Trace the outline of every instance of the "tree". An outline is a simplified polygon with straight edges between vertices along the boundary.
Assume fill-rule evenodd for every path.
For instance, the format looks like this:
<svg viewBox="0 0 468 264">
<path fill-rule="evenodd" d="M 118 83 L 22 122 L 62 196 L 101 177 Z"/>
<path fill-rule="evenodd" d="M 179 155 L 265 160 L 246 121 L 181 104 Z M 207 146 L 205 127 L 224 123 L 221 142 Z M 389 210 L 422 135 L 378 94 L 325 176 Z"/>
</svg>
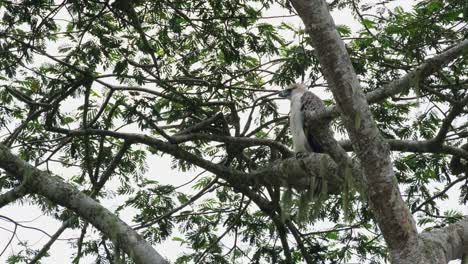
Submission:
<svg viewBox="0 0 468 264">
<path fill-rule="evenodd" d="M 468 218 L 455 210 L 444 211 L 439 203 L 457 188 L 459 205 L 465 205 L 468 198 L 467 92 L 468 10 L 464 0 L 436 0 L 418 1 L 411 11 L 388 7 L 390 1 L 368 4 L 354 0 L 326 2 L 321 0 L 259 1 L 72 1 L 2 1 L 0 76 L 1 84 L 0 206 L 28 200 L 41 208 L 46 215 L 60 220 L 64 223 L 42 248 L 26 245 L 27 249 L 9 257 L 10 263 L 36 263 L 45 257 L 51 246 L 66 228 L 81 229 L 81 236 L 76 242 L 75 263 L 86 255 L 95 257 L 99 263 L 168 263 L 152 246 L 172 237 L 192 250 L 174 261 L 180 263 L 340 263 L 352 259 L 373 263 L 444 263 L 467 256 Z M 306 114 L 306 120 L 320 133 L 320 122 L 330 122 L 341 141 L 321 139 L 327 154 L 312 153 L 305 158 L 295 158 L 290 149 L 287 116 L 280 113 L 276 100 L 279 88 L 298 81 L 334 97 L 323 112 Z M 147 158 L 172 156 L 174 169 L 200 174 L 189 183 L 196 192 L 183 192 L 177 187 L 159 182 L 161 175 L 145 175 Z M 345 25 L 334 25 L 329 10 L 350 9 L 363 29 L 355 32 Z M 98 203 L 110 195 L 120 195 L 128 199 L 115 213 Z M 120 220 L 117 213 L 125 208 L 137 209 L 133 226 Z M 63 171 L 78 167 L 79 174 L 59 178 L 48 165 L 58 163 Z M 277 20 L 299 15 L 304 24 L 302 28 Z M 322 222 L 334 223 L 331 229 L 317 229 Z M 278 9 L 279 17 L 264 15 Z M 316 197 L 306 198 L 312 189 Z M 174 238 L 175 229 L 183 235 Z"/>
</svg>

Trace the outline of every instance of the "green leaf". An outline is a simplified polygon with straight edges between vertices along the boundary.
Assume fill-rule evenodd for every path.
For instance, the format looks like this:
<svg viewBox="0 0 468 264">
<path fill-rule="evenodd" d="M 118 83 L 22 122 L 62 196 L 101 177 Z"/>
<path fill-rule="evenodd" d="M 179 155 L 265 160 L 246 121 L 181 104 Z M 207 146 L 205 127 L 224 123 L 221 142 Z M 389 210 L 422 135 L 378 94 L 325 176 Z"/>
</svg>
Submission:
<svg viewBox="0 0 468 264">
<path fill-rule="evenodd" d="M 349 26 L 345 25 L 336 25 L 336 29 L 340 35 L 340 36 L 344 37 L 352 35 L 351 34 L 351 28 Z"/>
<path fill-rule="evenodd" d="M 338 239 L 338 232 L 327 232 L 325 235 L 325 236 L 327 239 L 336 240 Z"/>
<path fill-rule="evenodd" d="M 361 22 L 365 27 L 370 29 L 375 28 L 375 24 L 377 24 L 373 21 L 368 19 L 363 18 Z"/>
</svg>

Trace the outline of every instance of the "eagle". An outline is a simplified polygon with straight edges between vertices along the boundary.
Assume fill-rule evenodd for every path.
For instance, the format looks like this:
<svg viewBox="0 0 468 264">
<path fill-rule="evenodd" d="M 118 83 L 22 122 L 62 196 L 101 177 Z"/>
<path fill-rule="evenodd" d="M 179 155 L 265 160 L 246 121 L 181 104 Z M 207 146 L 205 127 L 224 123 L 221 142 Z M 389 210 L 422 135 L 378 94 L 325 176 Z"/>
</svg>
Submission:
<svg viewBox="0 0 468 264">
<path fill-rule="evenodd" d="M 293 84 L 280 92 L 279 96 L 290 100 L 291 104 L 290 111 L 290 128 L 292 136 L 294 151 L 297 156 L 310 152 L 323 153 L 323 149 L 312 133 L 312 129 L 304 122 L 304 111 L 314 111 L 324 109 L 325 106 L 321 99 L 313 93 L 307 90 L 303 84 Z"/>
</svg>

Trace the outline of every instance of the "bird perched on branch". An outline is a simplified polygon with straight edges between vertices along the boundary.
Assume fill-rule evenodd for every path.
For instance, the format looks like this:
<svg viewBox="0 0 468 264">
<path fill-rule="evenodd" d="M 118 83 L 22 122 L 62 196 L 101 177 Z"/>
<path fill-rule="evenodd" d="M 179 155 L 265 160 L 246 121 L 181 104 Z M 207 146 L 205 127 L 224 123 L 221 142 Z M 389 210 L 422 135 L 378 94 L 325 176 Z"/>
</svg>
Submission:
<svg viewBox="0 0 468 264">
<path fill-rule="evenodd" d="M 311 92 L 306 90 L 304 84 L 294 84 L 289 86 L 278 94 L 281 97 L 291 100 L 290 119 L 290 128 L 292 135 L 293 145 L 296 156 L 300 156 L 307 153 L 312 152 L 322 153 L 323 149 L 314 136 L 310 127 L 304 120 L 304 111 L 313 111 L 325 109 L 325 106 L 321 99 Z"/>
<path fill-rule="evenodd" d="M 314 119 L 314 121 L 306 120 L 307 112 L 312 112 L 319 114 L 326 112 L 326 108 L 322 100 L 312 92 L 306 90 L 304 84 L 294 84 L 279 93 L 279 96 L 290 99 L 291 103 L 290 118 L 290 128 L 292 135 L 294 150 L 298 158 L 310 152 L 324 153 L 324 148 L 330 156 L 338 165 L 343 175 L 342 194 L 343 210 L 345 219 L 350 219 L 350 212 L 352 203 L 350 202 L 356 191 L 360 193 L 365 197 L 365 190 L 360 186 L 363 186 L 361 178 L 357 178 L 356 175 L 362 175 L 359 169 L 355 167 L 352 160 L 341 147 L 334 137 L 334 133 L 330 125 L 331 119 L 327 118 Z M 319 175 L 312 175 L 307 191 L 300 196 L 300 201 L 297 215 L 298 219 L 302 219 L 311 211 L 313 216 L 317 214 L 321 206 L 328 196 L 327 183 L 327 174 L 326 155 L 321 155 Z M 287 198 L 292 189 L 288 189 L 283 196 L 286 197 L 286 205 L 282 207 L 283 211 L 288 212 Z M 313 207 L 309 206 L 313 201 Z"/>
</svg>

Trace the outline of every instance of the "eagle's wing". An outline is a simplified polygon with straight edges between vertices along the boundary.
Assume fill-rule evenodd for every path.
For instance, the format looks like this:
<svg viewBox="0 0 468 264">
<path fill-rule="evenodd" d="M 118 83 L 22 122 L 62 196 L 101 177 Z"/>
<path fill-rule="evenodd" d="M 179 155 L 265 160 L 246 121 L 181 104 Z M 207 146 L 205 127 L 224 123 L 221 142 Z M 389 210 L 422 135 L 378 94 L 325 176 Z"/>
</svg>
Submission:
<svg viewBox="0 0 468 264">
<path fill-rule="evenodd" d="M 306 111 L 312 111 L 321 110 L 325 108 L 325 106 L 321 99 L 311 92 L 307 91 L 302 95 L 301 100 L 301 112 Z M 323 153 L 323 149 L 316 139 L 314 137 L 309 125 L 305 122 L 303 122 L 303 125 L 304 133 L 308 141 L 310 147 L 313 152 L 319 153 Z"/>
</svg>

